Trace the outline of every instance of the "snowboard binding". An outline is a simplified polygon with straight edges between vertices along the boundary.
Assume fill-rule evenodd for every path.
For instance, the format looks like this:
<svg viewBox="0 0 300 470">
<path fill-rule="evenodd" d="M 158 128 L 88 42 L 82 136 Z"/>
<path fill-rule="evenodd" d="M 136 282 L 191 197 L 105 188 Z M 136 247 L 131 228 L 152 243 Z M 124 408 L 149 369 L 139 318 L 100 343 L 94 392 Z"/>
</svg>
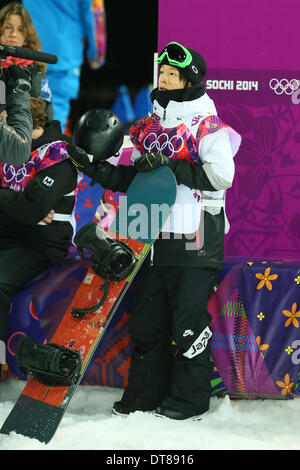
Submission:
<svg viewBox="0 0 300 470">
<path fill-rule="evenodd" d="M 72 351 L 60 345 L 53 343 L 43 345 L 36 343 L 27 336 L 23 336 L 17 345 L 16 354 L 16 360 L 22 373 L 30 377 L 47 386 L 69 386 L 75 383 L 80 378 L 81 364 L 82 362 L 80 353 L 77 351 Z"/>
<path fill-rule="evenodd" d="M 74 238 L 74 243 L 78 246 L 78 251 L 81 257 L 85 259 L 84 250 L 88 250 L 91 254 L 91 259 L 93 263 L 92 268 L 96 274 L 104 279 L 104 284 L 99 288 L 104 290 L 101 300 L 96 305 L 86 308 L 73 308 L 72 313 L 74 317 L 81 318 L 87 313 L 95 311 L 103 305 L 107 297 L 109 280 L 118 282 L 128 276 L 132 271 L 137 260 L 135 255 L 128 245 L 118 240 L 113 239 L 103 230 L 101 226 L 94 222 L 90 222 L 82 227 L 76 234 Z"/>
</svg>

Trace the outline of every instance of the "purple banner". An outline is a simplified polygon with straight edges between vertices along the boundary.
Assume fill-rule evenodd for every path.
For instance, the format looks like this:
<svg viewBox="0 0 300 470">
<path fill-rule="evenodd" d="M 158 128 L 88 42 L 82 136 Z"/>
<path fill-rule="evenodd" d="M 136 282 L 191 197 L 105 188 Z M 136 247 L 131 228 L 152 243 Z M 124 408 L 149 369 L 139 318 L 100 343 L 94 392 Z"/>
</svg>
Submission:
<svg viewBox="0 0 300 470">
<path fill-rule="evenodd" d="M 231 226 L 231 230 L 225 238 L 225 252 L 228 257 L 237 255 L 295 259 L 300 259 L 299 243 L 300 239 L 300 159 L 298 158 L 300 149 L 300 107 L 297 103 L 300 97 L 300 72 L 237 70 L 226 71 L 220 70 L 212 70 L 207 73 L 207 91 L 217 104 L 219 116 L 242 135 L 242 143 L 235 160 L 236 166 L 236 173 L 233 185 L 227 192 L 226 209 Z"/>
<path fill-rule="evenodd" d="M 219 0 L 214 2 L 194 0 L 159 0 L 158 33 L 158 52 L 167 43 L 171 41 L 177 41 L 197 50 L 204 56 L 209 69 L 282 70 L 299 70 L 299 19 L 300 5 L 298 0 L 291 0 L 287 3 L 267 0 L 253 0 L 249 2 L 238 0 Z"/>
<path fill-rule="evenodd" d="M 236 0 L 222 0 L 204 5 L 195 0 L 184 2 L 177 0 L 160 0 L 159 7 L 158 51 L 169 41 L 178 41 L 201 52 L 209 66 L 206 77 L 207 93 L 215 102 L 220 118 L 242 135 L 242 144 L 235 159 L 236 173 L 233 185 L 227 192 L 226 209 L 231 227 L 229 234 L 225 236 L 225 256 L 255 256 L 273 258 L 300 259 L 300 157 L 300 71 L 298 57 L 297 21 L 300 5 L 296 0 L 289 2 L 289 7 L 282 5 L 271 8 L 270 2 L 265 0 L 255 1 L 247 5 Z"/>
</svg>

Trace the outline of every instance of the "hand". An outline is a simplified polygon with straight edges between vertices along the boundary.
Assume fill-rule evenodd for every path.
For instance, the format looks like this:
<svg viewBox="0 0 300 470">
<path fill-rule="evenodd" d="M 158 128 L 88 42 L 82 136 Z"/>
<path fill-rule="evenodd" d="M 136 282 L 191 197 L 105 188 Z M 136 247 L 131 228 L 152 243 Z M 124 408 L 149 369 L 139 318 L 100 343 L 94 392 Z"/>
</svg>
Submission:
<svg viewBox="0 0 300 470">
<path fill-rule="evenodd" d="M 71 144 L 67 144 L 67 151 L 70 158 L 76 167 L 77 170 L 84 173 L 85 168 L 89 166 L 91 162 L 90 161 L 88 154 L 82 149 L 81 148 Z"/>
<path fill-rule="evenodd" d="M 135 160 L 134 165 L 135 169 L 139 172 L 148 172 L 165 165 L 169 165 L 169 159 L 165 156 L 159 152 L 155 153 L 151 153 L 146 153 L 142 155 Z"/>
<path fill-rule="evenodd" d="M 43 222 L 47 224 L 50 224 L 53 220 L 55 212 L 54 210 L 51 210 L 47 216 L 43 219 L 42 220 L 41 222 Z"/>
<path fill-rule="evenodd" d="M 0 78 L 5 82 L 6 86 L 6 93 L 9 94 L 16 91 L 27 92 L 31 91 L 31 83 L 32 77 L 30 72 L 28 68 L 24 68 L 14 65 L 12 65 L 7 68 L 2 70 L 1 76 Z"/>
<path fill-rule="evenodd" d="M 98 70 L 101 66 L 101 64 L 96 60 L 89 59 L 88 61 L 89 65 L 92 70 Z"/>
</svg>

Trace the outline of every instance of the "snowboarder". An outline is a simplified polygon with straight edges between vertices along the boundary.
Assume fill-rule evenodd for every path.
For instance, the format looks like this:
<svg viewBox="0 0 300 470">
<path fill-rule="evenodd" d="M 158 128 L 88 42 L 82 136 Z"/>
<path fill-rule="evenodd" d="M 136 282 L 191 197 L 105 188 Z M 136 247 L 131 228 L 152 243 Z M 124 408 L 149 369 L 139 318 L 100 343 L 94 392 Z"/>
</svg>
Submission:
<svg viewBox="0 0 300 470">
<path fill-rule="evenodd" d="M 218 118 L 214 102 L 206 93 L 205 85 L 202 80 L 206 72 L 206 62 L 198 52 L 173 41 L 163 49 L 158 59 L 160 70 L 158 88 L 152 90 L 153 114 L 137 122 L 129 131 L 134 147 L 132 158 L 134 166 L 114 166 L 104 160 L 96 165 L 90 162 L 88 156 L 76 148 L 71 149 L 72 158 L 81 170 L 104 187 L 116 191 L 125 191 L 138 171 L 150 171 L 167 164 L 173 171 L 177 180 L 177 210 L 170 219 L 168 226 L 154 245 L 154 253 L 144 263 L 135 281 L 135 292 L 129 323 L 129 332 L 134 345 L 127 387 L 121 400 L 114 404 L 112 413 L 125 416 L 137 410 L 145 411 L 156 410 L 156 415 L 177 420 L 198 419 L 209 409 L 211 367 L 209 346 L 212 333 L 209 325 L 211 318 L 207 308 L 207 302 L 223 262 L 224 230 L 228 229 L 224 206 L 225 192 L 232 184 L 234 173 L 233 158 L 238 149 L 241 139 L 237 133 Z M 171 347 L 172 339 L 177 344 L 177 352 L 175 358 Z M 77 145 L 84 148 L 84 139 L 74 139 Z M 192 217 L 183 217 L 186 208 L 191 211 Z"/>
</svg>

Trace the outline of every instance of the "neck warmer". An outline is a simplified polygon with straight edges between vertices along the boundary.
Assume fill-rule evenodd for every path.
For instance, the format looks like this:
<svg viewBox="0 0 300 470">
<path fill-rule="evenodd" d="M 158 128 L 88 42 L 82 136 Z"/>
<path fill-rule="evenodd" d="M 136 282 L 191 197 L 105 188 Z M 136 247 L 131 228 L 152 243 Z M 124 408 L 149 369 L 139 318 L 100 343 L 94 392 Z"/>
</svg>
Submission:
<svg viewBox="0 0 300 470">
<path fill-rule="evenodd" d="M 204 95 L 206 91 L 205 83 L 201 82 L 192 86 L 181 89 L 173 90 L 160 90 L 156 88 L 152 91 L 150 97 L 151 101 L 157 100 L 160 105 L 165 109 L 170 101 L 182 102 L 187 101 L 191 101 L 200 97 Z"/>
</svg>

